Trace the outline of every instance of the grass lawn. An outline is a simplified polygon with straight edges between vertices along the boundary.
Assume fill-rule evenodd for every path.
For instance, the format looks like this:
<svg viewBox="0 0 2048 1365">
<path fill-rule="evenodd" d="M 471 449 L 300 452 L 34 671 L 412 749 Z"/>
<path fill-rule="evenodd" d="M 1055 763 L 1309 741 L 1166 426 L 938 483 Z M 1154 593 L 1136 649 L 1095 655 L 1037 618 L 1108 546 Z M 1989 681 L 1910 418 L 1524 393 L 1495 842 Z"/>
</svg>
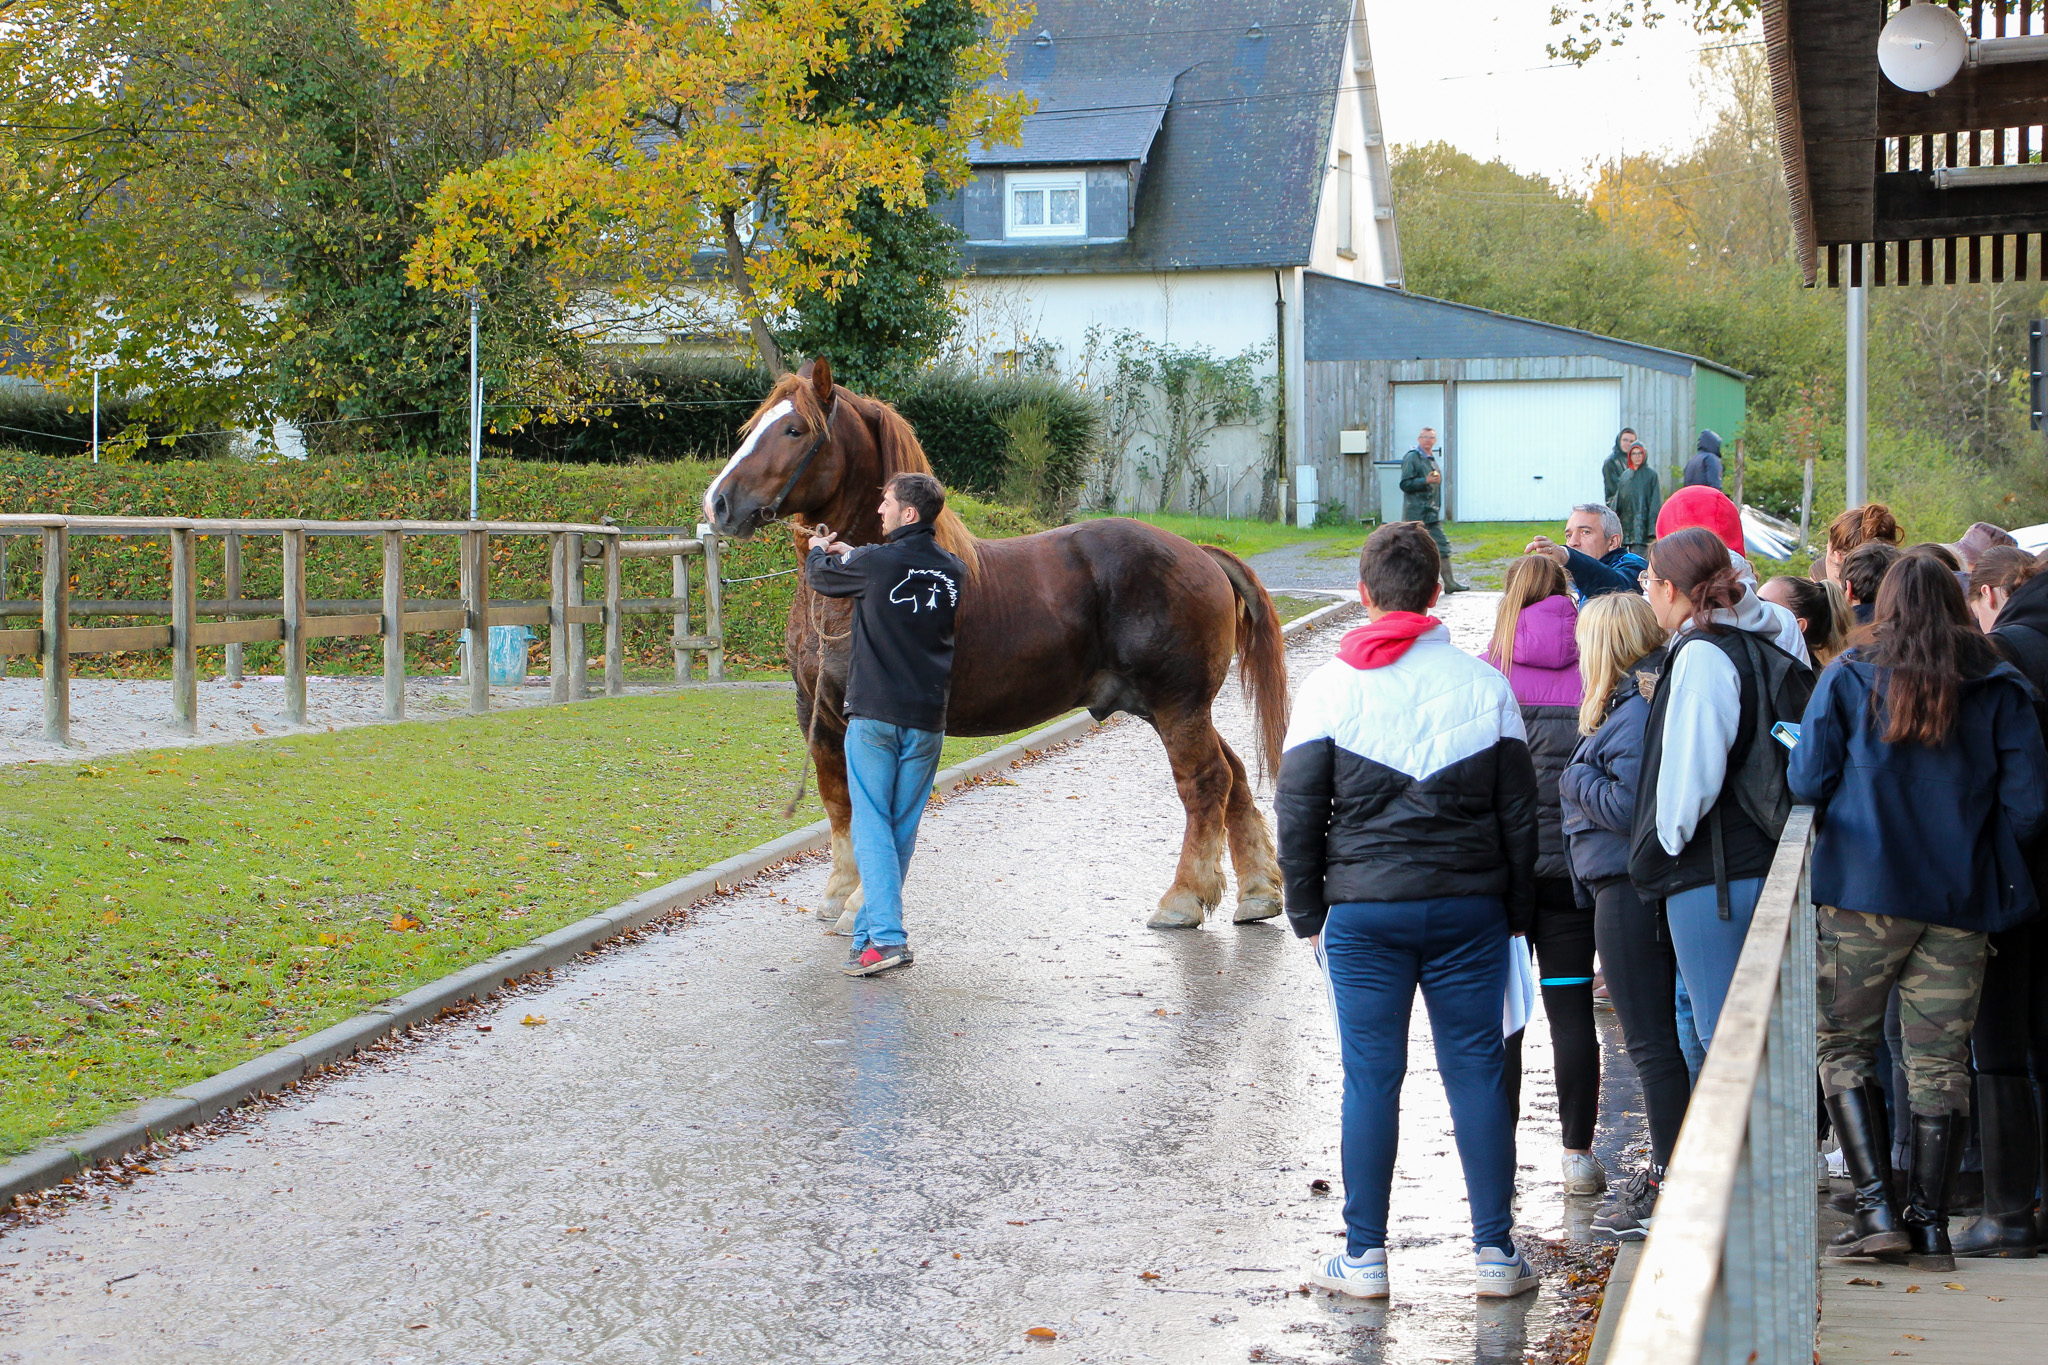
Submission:
<svg viewBox="0 0 2048 1365">
<path fill-rule="evenodd" d="M 721 691 L 620 699 L 455 720 L 125 756 L 88 763 L 0 768 L 0 1155 L 12 1154 L 329 1025 L 367 1006 L 821 817 L 813 787 L 793 819 L 779 815 L 795 781 L 800 747 L 790 692 Z M 1002 739 L 947 741 L 949 764 L 1002 743 Z"/>
<path fill-rule="evenodd" d="M 1475 587 L 1500 589 L 1505 563 L 1521 555 L 1531 538 L 1541 533 L 1561 542 L 1563 523 L 1535 522 L 1495 522 L 1445 523 L 1445 530 L 1453 549 L 1455 565 L 1461 579 Z M 1364 527 L 1348 528 L 1339 542 L 1312 552 L 1319 557 L 1354 558 L 1365 535 L 1369 533 Z"/>
<path fill-rule="evenodd" d="M 1329 529 L 1303 528 L 1251 519 L 1230 519 L 1167 513 L 1128 514 L 1131 518 L 1161 527 L 1199 544 L 1217 545 L 1243 557 L 1296 545 L 1314 546 L 1348 536 L 1350 528 Z"/>
</svg>

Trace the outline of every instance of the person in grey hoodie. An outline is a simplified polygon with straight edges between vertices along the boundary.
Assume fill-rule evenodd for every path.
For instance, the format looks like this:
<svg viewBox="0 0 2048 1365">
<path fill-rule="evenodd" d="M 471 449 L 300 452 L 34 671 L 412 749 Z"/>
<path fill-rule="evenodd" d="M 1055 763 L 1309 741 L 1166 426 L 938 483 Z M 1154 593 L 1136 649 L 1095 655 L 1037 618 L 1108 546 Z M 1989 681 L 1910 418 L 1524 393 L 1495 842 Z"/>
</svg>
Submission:
<svg viewBox="0 0 2048 1365">
<path fill-rule="evenodd" d="M 1703 429 L 1699 434 L 1696 452 L 1683 471 L 1682 485 L 1687 486 L 1699 485 L 1711 487 L 1718 491 L 1723 491 L 1723 462 L 1721 457 L 1722 441 L 1718 434 L 1710 429 Z"/>
</svg>

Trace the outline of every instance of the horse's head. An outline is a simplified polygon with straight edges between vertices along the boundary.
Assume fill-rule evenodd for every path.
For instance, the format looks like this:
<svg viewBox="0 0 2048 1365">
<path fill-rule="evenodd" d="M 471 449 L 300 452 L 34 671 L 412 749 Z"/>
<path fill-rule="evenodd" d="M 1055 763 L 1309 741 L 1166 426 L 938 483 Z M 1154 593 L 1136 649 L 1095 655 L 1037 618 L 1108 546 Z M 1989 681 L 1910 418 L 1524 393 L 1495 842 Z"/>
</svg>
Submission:
<svg viewBox="0 0 2048 1365">
<path fill-rule="evenodd" d="M 844 408 L 834 384 L 829 361 L 819 358 L 806 363 L 797 374 L 781 380 L 744 428 L 744 440 L 704 494 L 704 516 L 719 535 L 744 538 L 786 514 L 814 514 L 837 499 L 844 461 L 836 456 L 833 428 Z"/>
</svg>

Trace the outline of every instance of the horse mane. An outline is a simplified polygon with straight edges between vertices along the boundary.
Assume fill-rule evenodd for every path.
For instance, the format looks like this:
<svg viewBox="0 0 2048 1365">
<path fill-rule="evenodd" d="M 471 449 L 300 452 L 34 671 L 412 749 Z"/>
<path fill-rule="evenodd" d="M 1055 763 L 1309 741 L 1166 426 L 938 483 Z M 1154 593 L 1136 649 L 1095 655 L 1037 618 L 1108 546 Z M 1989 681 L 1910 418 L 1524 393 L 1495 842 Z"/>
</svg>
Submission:
<svg viewBox="0 0 2048 1365">
<path fill-rule="evenodd" d="M 876 445 L 880 464 L 875 483 L 878 487 L 899 473 L 934 473 L 911 424 L 889 404 L 836 385 L 834 398 L 847 404 L 867 425 Z M 821 427 L 829 420 L 809 379 L 793 372 L 779 379 L 740 430 L 748 433 L 774 407 L 786 400 L 813 431 Z M 962 560 L 971 581 L 978 577 L 980 564 L 977 539 L 949 506 L 936 519 L 934 536 L 942 547 Z"/>
</svg>

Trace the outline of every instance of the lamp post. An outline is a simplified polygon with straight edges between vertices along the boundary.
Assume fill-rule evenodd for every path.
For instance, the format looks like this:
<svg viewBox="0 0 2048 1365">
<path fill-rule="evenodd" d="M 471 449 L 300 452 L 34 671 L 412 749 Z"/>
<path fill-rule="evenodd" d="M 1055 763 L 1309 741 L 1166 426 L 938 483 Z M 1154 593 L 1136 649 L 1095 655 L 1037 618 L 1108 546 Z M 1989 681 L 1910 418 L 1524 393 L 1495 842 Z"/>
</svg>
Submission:
<svg viewBox="0 0 2048 1365">
<path fill-rule="evenodd" d="M 470 292 L 470 514 L 472 521 L 480 519 L 479 484 L 482 423 L 482 384 L 479 365 L 479 293 L 473 288 Z"/>
</svg>

